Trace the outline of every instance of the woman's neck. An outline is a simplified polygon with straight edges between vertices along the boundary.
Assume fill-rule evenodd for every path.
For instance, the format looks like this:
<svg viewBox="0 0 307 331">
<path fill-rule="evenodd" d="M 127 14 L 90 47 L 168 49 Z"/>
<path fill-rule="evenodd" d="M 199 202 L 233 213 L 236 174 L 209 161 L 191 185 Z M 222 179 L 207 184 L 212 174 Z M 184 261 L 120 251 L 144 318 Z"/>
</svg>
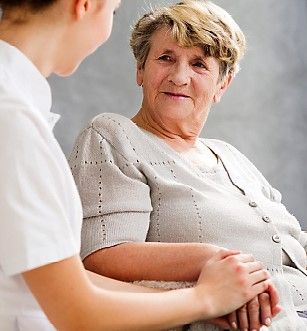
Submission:
<svg viewBox="0 0 307 331">
<path fill-rule="evenodd" d="M 132 119 L 135 124 L 141 128 L 154 134 L 165 141 L 168 145 L 178 152 L 185 152 L 189 150 L 195 146 L 196 141 L 203 126 L 202 124 L 197 125 L 193 124 L 184 123 L 180 121 L 177 124 L 175 120 L 169 125 L 168 125 L 162 121 L 155 120 L 151 115 L 142 108 Z"/>
</svg>

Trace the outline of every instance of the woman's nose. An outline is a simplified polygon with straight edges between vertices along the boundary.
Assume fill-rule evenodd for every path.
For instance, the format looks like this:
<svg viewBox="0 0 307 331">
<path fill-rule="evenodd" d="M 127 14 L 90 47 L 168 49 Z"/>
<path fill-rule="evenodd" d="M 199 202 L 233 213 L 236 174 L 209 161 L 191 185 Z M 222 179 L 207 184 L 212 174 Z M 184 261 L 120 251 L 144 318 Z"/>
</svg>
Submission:
<svg viewBox="0 0 307 331">
<path fill-rule="evenodd" d="M 174 64 L 172 67 L 168 77 L 169 82 L 171 82 L 175 85 L 177 86 L 181 86 L 188 85 L 188 84 L 190 80 L 190 76 L 189 71 L 186 65 L 185 64 L 181 64 L 177 63 L 179 64 Z"/>
</svg>

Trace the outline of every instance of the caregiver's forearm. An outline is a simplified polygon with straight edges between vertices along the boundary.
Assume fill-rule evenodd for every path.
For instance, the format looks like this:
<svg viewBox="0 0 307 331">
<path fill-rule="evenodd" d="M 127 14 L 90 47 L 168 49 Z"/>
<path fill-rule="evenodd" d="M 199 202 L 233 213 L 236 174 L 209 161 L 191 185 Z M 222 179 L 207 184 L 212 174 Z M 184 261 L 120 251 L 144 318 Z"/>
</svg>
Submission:
<svg viewBox="0 0 307 331">
<path fill-rule="evenodd" d="M 125 281 L 146 280 L 185 281 L 193 281 L 198 278 L 201 268 L 204 264 L 219 248 L 212 245 L 197 243 L 125 243 L 120 245 L 100 250 L 93 253 L 84 260 L 84 264 L 87 269 L 105 276 Z"/>
<path fill-rule="evenodd" d="M 100 275 L 91 271 L 87 270 L 87 274 L 91 282 L 96 286 L 101 289 L 113 291 L 118 292 L 142 293 L 158 293 L 163 292 L 166 290 L 154 288 L 141 286 L 130 283 L 124 282 L 106 277 Z"/>
</svg>

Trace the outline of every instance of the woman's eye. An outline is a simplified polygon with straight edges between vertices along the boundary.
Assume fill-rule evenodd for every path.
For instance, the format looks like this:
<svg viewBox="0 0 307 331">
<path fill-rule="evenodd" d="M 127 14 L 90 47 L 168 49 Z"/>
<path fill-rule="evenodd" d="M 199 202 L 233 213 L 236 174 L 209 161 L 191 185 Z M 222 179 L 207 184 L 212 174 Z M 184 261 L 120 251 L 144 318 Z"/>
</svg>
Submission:
<svg viewBox="0 0 307 331">
<path fill-rule="evenodd" d="M 204 63 L 200 62 L 196 62 L 192 65 L 195 67 L 199 68 L 206 69 L 206 67 Z"/>
<path fill-rule="evenodd" d="M 157 59 L 164 61 L 171 61 L 171 57 L 168 55 L 163 55 L 161 56 Z"/>
</svg>

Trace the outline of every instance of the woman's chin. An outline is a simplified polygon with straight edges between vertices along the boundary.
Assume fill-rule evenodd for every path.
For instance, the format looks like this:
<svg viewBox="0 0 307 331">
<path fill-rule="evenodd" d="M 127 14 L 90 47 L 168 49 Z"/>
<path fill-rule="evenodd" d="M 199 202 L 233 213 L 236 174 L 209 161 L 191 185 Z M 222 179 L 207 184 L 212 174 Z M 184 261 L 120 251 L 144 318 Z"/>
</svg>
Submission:
<svg viewBox="0 0 307 331">
<path fill-rule="evenodd" d="M 182 107 L 175 107 L 177 108 L 163 109 L 163 111 L 161 113 L 162 117 L 166 118 L 170 120 L 184 120 L 191 117 L 193 111 L 189 109 L 186 107 L 180 108 Z"/>
</svg>

